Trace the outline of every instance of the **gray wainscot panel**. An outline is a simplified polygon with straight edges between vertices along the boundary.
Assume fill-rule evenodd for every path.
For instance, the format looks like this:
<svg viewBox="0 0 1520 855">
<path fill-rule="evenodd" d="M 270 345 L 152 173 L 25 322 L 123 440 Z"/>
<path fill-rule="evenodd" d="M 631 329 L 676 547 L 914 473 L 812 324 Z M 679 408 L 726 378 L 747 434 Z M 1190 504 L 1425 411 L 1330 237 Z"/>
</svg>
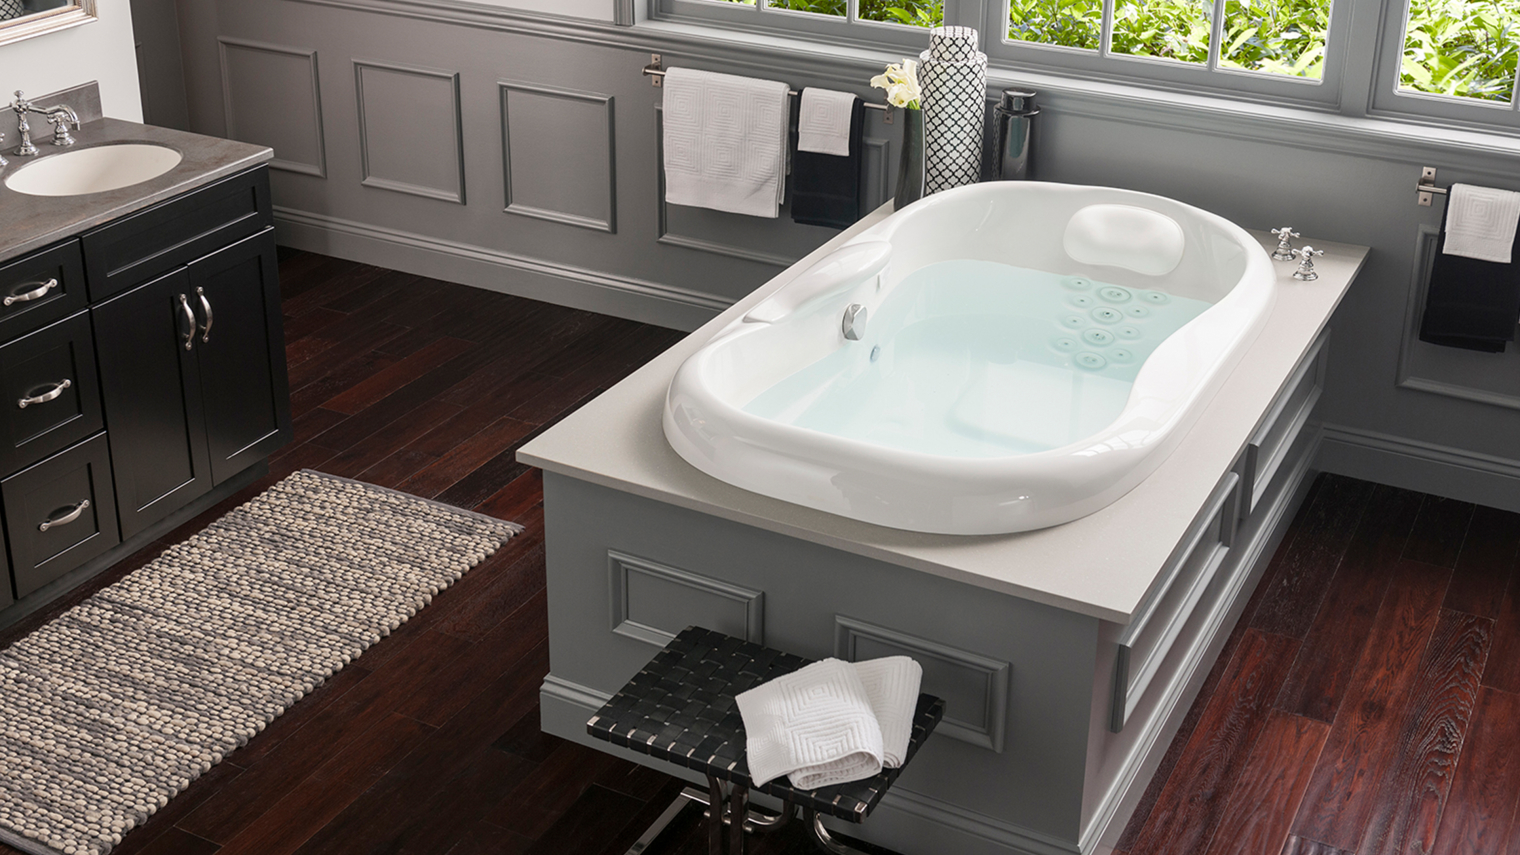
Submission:
<svg viewBox="0 0 1520 855">
<path fill-rule="evenodd" d="M 764 592 L 670 566 L 609 550 L 608 567 L 612 632 L 662 648 L 687 626 L 699 626 L 758 643 L 764 644 Z"/>
<path fill-rule="evenodd" d="M 506 212 L 609 233 L 616 233 L 616 175 L 614 99 L 609 95 L 503 80 L 500 87 Z"/>
<path fill-rule="evenodd" d="M 999 753 L 1003 750 L 1007 719 L 1008 690 L 1012 668 L 1011 664 L 930 640 L 836 614 L 835 621 L 835 656 L 846 661 L 861 661 L 883 657 L 904 655 L 915 659 L 923 668 L 922 691 L 946 700 L 946 714 L 936 732 Z"/>
<path fill-rule="evenodd" d="M 458 72 L 369 60 L 354 60 L 363 185 L 462 204 L 466 203 L 460 80 Z"/>
<path fill-rule="evenodd" d="M 1511 348 L 1500 354 L 1481 353 L 1428 344 L 1418 339 L 1434 258 L 1440 251 L 1440 231 L 1437 225 L 1421 224 L 1418 230 L 1398 362 L 1398 386 L 1403 388 L 1512 409 L 1520 410 L 1520 349 Z"/>
<path fill-rule="evenodd" d="M 327 171 L 317 54 L 315 50 L 222 37 L 218 39 L 227 133 L 228 138 L 271 147 L 276 153 L 270 167 L 325 178 Z"/>
</svg>

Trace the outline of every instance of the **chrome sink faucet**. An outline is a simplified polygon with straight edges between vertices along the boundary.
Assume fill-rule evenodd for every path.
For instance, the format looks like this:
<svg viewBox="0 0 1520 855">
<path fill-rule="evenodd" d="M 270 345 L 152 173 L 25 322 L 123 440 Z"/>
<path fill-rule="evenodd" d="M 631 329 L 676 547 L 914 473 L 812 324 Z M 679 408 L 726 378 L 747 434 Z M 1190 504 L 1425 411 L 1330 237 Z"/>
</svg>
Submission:
<svg viewBox="0 0 1520 855">
<path fill-rule="evenodd" d="M 40 107 L 27 100 L 21 90 L 17 90 L 15 94 L 16 98 L 12 106 L 17 115 L 20 143 L 15 150 L 15 155 L 26 157 L 36 156 L 39 152 L 31 139 L 28 116 L 31 112 L 45 116 L 54 127 L 53 146 L 71 146 L 76 142 L 69 132 L 70 125 L 77 131 L 80 126 L 80 121 L 74 110 L 68 106 Z"/>
</svg>

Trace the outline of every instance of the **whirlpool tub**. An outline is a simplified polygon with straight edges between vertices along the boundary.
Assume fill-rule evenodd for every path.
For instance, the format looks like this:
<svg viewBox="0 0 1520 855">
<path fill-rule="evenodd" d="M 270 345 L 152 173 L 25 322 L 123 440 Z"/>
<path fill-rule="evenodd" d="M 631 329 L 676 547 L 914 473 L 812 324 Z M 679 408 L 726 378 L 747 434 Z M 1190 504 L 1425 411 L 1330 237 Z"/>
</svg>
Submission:
<svg viewBox="0 0 1520 855">
<path fill-rule="evenodd" d="M 665 436 L 683 459 L 715 478 L 754 492 L 834 514 L 900 529 L 949 534 L 1006 534 L 1064 523 L 1102 509 L 1146 478 L 1172 451 L 1263 326 L 1276 297 L 1272 261 L 1248 232 L 1215 215 L 1166 198 L 1122 190 L 1035 182 L 994 182 L 938 194 L 891 215 L 800 273 L 719 333 L 680 367 L 669 388 L 664 415 Z"/>
</svg>

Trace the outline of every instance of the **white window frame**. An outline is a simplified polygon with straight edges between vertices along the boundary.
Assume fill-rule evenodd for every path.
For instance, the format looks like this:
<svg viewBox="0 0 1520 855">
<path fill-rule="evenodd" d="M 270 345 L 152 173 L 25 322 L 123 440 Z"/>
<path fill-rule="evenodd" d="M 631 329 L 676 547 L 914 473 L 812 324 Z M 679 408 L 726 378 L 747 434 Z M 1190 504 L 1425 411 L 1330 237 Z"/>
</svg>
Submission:
<svg viewBox="0 0 1520 855">
<path fill-rule="evenodd" d="M 985 51 L 1003 65 L 1019 70 L 1038 71 L 1061 70 L 1120 82 L 1188 90 L 1202 94 L 1244 97 L 1324 107 L 1338 107 L 1341 97 L 1341 83 L 1348 48 L 1352 0 L 1333 0 L 1321 79 L 1302 78 L 1223 67 L 1218 63 L 1223 41 L 1225 0 L 1213 0 L 1213 16 L 1209 62 L 1202 65 L 1166 59 L 1111 52 L 1110 46 L 1116 0 L 1105 0 L 1099 50 L 1091 50 L 1008 39 L 1009 0 L 986 0 L 985 14 L 979 28 L 985 35 Z"/>
<path fill-rule="evenodd" d="M 1382 117 L 1394 118 L 1447 127 L 1462 126 L 1477 130 L 1520 135 L 1520 72 L 1508 102 L 1454 97 L 1400 89 L 1400 74 L 1405 36 L 1412 0 L 1390 0 L 1384 5 L 1376 61 L 1375 84 L 1370 98 L 1369 113 Z"/>
<path fill-rule="evenodd" d="M 866 20 L 857 18 L 859 0 L 847 0 L 847 17 L 841 18 L 766 6 L 768 0 L 756 0 L 755 6 L 712 0 L 650 0 L 651 18 L 688 21 L 753 32 L 795 36 L 834 43 L 847 43 L 868 47 L 894 47 L 923 49 L 927 44 L 926 28 L 890 22 Z M 977 6 L 981 0 L 944 0 L 944 19 L 947 24 L 965 23 L 974 26 L 975 15 L 962 15 L 957 19 L 951 15 L 963 5 Z"/>
</svg>

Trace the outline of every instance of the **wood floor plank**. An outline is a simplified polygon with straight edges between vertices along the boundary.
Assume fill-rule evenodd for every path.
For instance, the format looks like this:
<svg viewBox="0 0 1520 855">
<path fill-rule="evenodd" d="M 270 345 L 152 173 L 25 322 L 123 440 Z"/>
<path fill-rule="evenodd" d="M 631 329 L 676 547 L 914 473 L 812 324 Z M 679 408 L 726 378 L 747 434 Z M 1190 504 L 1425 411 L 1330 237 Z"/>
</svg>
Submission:
<svg viewBox="0 0 1520 855">
<path fill-rule="evenodd" d="M 1431 855 L 1487 855 L 1503 851 L 1512 842 L 1510 836 L 1518 831 L 1512 827 L 1520 794 L 1520 695 L 1484 687 L 1480 695 L 1470 735 L 1464 746 Z"/>
<path fill-rule="evenodd" d="M 459 443 L 428 466 L 415 473 L 399 485 L 398 489 L 425 497 L 437 496 L 506 450 L 512 448 L 522 439 L 537 429 L 538 425 L 503 416 L 474 435 Z"/>
<path fill-rule="evenodd" d="M 464 830 L 460 840 L 453 848 L 449 850 L 448 855 L 524 855 L 533 844 L 532 840 L 485 822 L 481 821 Z"/>
<path fill-rule="evenodd" d="M 1492 640 L 1492 621 L 1461 612 L 1444 609 L 1423 659 L 1414 692 L 1406 705 L 1403 727 L 1393 748 L 1393 763 L 1378 789 L 1378 797 L 1359 849 L 1361 855 L 1404 855 L 1409 852 L 1430 853 L 1478 696 L 1480 679 Z"/>
<path fill-rule="evenodd" d="M 535 775 L 526 779 L 484 817 L 488 822 L 535 840 L 541 838 L 575 803 L 604 769 L 617 760 L 599 751 L 571 742 L 562 742 L 539 767 Z"/>
<path fill-rule="evenodd" d="M 1290 834 L 1282 850 L 1281 855 L 1353 855 L 1353 853 L 1343 850 L 1322 842 Z"/>
<path fill-rule="evenodd" d="M 431 795 L 436 781 L 452 779 L 465 769 L 478 751 L 487 748 L 500 734 L 502 728 L 518 721 L 537 701 L 540 681 L 548 672 L 547 644 L 541 642 L 526 656 L 506 666 L 468 706 L 422 744 L 417 751 L 383 777 L 309 839 L 299 850 L 304 855 L 340 855 L 370 851 L 389 837 L 386 817 L 406 816 Z"/>
<path fill-rule="evenodd" d="M 1405 551 L 1404 558 L 1447 567 L 1454 567 L 1467 531 L 1469 522 L 1475 511 L 1475 505 L 1441 497 L 1426 495 Z"/>
<path fill-rule="evenodd" d="M 210 855 L 219 851 L 220 847 L 216 844 L 188 833 L 176 828 L 170 828 L 141 851 L 140 855 Z"/>
<path fill-rule="evenodd" d="M 1374 489 L 1352 540 L 1343 557 L 1276 704 L 1279 709 L 1325 722 L 1333 720 L 1364 650 L 1388 584 L 1421 504 L 1422 494 L 1381 486 Z"/>
<path fill-rule="evenodd" d="M 435 399 L 422 404 L 410 419 L 390 430 L 377 432 L 332 457 L 323 467 L 326 472 L 344 477 L 354 478 L 367 471 L 380 462 L 394 455 L 439 422 L 459 413 L 459 408 L 455 405 Z M 395 489 L 396 482 L 370 478 L 369 482 Z"/>
<path fill-rule="evenodd" d="M 389 822 L 388 835 L 377 850 L 373 845 L 370 851 L 406 852 L 410 855 L 443 855 L 453 849 L 471 827 L 480 821 L 483 815 L 525 778 L 534 773 L 536 766 L 522 758 L 494 750 L 483 750 L 476 753 L 462 772 L 450 780 L 435 782 L 432 793 L 419 808 Z"/>
<path fill-rule="evenodd" d="M 1329 730 L 1329 724 L 1273 709 L 1254 746 L 1223 812 L 1222 820 L 1207 850 L 1210 855 L 1254 855 L 1279 852 L 1287 835 L 1292 816 L 1301 800 Z"/>
<path fill-rule="evenodd" d="M 592 853 L 601 851 L 607 844 L 608 840 L 617 836 L 642 812 L 645 802 L 594 784 L 585 790 L 557 821 L 540 835 L 529 851 L 530 855 L 562 855 L 566 853 Z"/>
<path fill-rule="evenodd" d="M 199 777 L 161 809 L 126 836 L 121 844 L 111 850 L 112 855 L 142 855 L 153 850 L 155 843 L 164 836 L 174 832 L 179 821 L 200 806 L 223 795 L 227 787 L 243 773 L 243 769 L 224 761 Z M 171 842 L 163 845 L 178 845 Z"/>
<path fill-rule="evenodd" d="M 320 377 L 332 368 L 335 361 L 340 361 L 356 353 L 367 353 L 379 350 L 385 343 L 407 331 L 405 326 L 383 322 L 375 322 L 366 318 L 351 316 L 318 334 L 286 344 L 288 378 L 291 389 L 299 389 Z"/>
<path fill-rule="evenodd" d="M 1313 622 L 1372 491 L 1370 483 L 1332 475 L 1327 480 L 1318 499 L 1307 511 L 1304 547 L 1292 551 L 1288 559 L 1275 575 L 1269 595 L 1253 617 L 1250 627 L 1266 632 L 1301 639 L 1306 636 Z"/>
<path fill-rule="evenodd" d="M 1483 684 L 1515 694 L 1520 694 L 1520 564 L 1516 564 L 1496 617 L 1493 650 L 1483 677 Z"/>
<path fill-rule="evenodd" d="M 283 855 L 294 852 L 400 761 L 419 747 L 434 729 L 406 716 L 392 714 L 347 749 L 319 767 L 313 775 L 288 789 L 283 797 L 266 812 L 264 821 L 247 827 L 239 834 L 226 842 L 219 851 L 223 855 Z"/>
<path fill-rule="evenodd" d="M 1437 565 L 1404 560 L 1398 564 L 1368 640 L 1366 652 L 1357 668 L 1292 828 L 1294 834 L 1347 850 L 1356 850 L 1377 801 L 1377 789 L 1392 762 L 1395 740 L 1401 726 L 1400 713 L 1416 687 L 1421 659 L 1432 636 L 1451 571 Z"/>
<path fill-rule="evenodd" d="M 323 408 L 353 416 L 456 357 L 475 348 L 474 343 L 452 338 L 440 338 L 386 368 L 349 387 L 334 397 L 322 403 Z"/>
<path fill-rule="evenodd" d="M 1444 607 L 1486 618 L 1497 618 L 1520 550 L 1520 514 L 1480 506 L 1474 512 L 1456 564 L 1456 569 L 1444 603 Z"/>
<path fill-rule="evenodd" d="M 1224 814 L 1227 801 L 1245 767 L 1247 756 L 1267 721 L 1267 710 L 1280 688 L 1298 644 L 1297 640 L 1252 629 L 1246 632 L 1220 684 L 1132 849 L 1132 855 L 1204 851 Z"/>
</svg>

